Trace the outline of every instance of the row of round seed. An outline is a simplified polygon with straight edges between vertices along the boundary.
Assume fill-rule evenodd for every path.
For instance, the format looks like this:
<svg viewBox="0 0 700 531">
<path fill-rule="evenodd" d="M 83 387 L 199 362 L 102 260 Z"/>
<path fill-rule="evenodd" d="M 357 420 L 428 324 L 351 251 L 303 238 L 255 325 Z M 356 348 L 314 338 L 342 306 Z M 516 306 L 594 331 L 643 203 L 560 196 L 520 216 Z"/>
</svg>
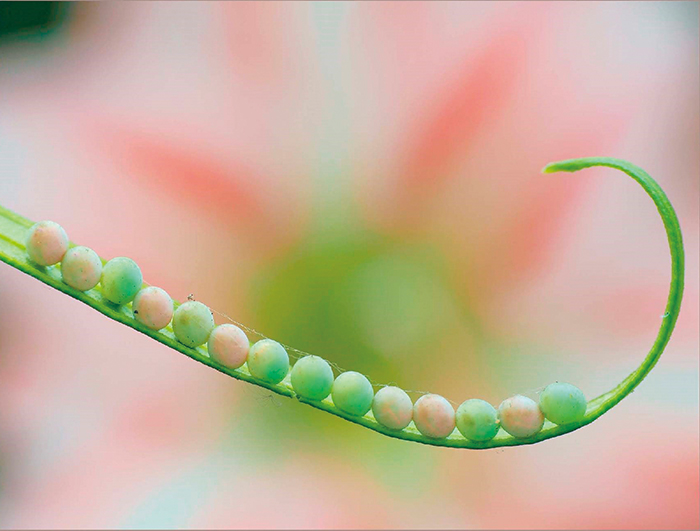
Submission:
<svg viewBox="0 0 700 531">
<path fill-rule="evenodd" d="M 540 396 L 539 404 L 524 396 L 517 395 L 504 400 L 497 410 L 488 402 L 478 399 L 467 400 L 456 409 L 444 397 L 434 394 L 423 395 L 414 404 L 406 392 L 394 386 L 383 387 L 375 395 L 372 385 L 365 376 L 354 371 L 343 372 L 336 379 L 328 362 L 317 356 L 309 355 L 296 362 L 291 371 L 292 387 L 298 396 L 319 402 L 331 395 L 334 405 L 347 414 L 360 417 L 366 415 L 371 409 L 377 422 L 391 430 L 403 430 L 413 421 L 419 432 L 428 437 L 437 439 L 449 436 L 456 427 L 466 439 L 483 442 L 493 439 L 501 427 L 512 436 L 522 438 L 534 436 L 542 429 L 545 418 L 558 425 L 580 422 L 585 415 L 587 403 L 583 393 L 576 387 L 567 383 L 554 383 L 546 387 Z M 49 220 L 34 225 L 29 231 L 26 246 L 29 257 L 37 264 L 47 266 L 61 262 L 63 282 L 76 289 L 87 291 L 102 283 L 102 297 L 119 306 L 131 302 L 135 319 L 152 330 L 159 330 L 171 323 L 177 340 L 191 348 L 207 343 L 209 355 L 216 362 L 231 369 L 236 369 L 247 363 L 248 370 L 253 377 L 272 384 L 280 383 L 289 372 L 289 356 L 283 346 L 271 339 L 260 340 L 251 346 L 246 334 L 234 324 L 216 325 L 210 308 L 197 301 L 187 301 L 174 310 L 173 301 L 163 289 L 151 286 L 142 289 L 143 280 L 140 268 L 133 260 L 123 257 L 114 258 L 103 266 L 99 256 L 89 248 L 79 246 L 68 249 L 68 236 L 59 225 Z"/>
</svg>

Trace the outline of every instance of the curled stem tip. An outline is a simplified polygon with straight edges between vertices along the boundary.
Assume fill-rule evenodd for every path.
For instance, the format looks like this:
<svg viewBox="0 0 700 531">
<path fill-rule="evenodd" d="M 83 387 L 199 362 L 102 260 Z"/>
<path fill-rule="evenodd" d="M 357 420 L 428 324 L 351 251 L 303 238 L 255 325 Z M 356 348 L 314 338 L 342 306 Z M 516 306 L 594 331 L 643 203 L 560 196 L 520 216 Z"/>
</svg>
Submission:
<svg viewBox="0 0 700 531">
<path fill-rule="evenodd" d="M 639 367 L 620 383 L 617 387 L 589 402 L 586 417 L 586 423 L 593 421 L 618 403 L 635 389 L 647 375 L 657 362 L 666 347 L 675 326 L 680 310 L 684 287 L 684 252 L 681 229 L 677 216 L 669 199 L 658 183 L 639 167 L 624 160 L 604 157 L 593 157 L 589 158 L 572 159 L 551 163 L 543 168 L 542 173 L 573 172 L 592 167 L 608 167 L 622 171 L 637 182 L 652 199 L 660 215 L 666 231 L 671 259 L 671 278 L 668 298 L 665 310 L 662 315 L 662 322 L 656 339 L 651 349 Z"/>
</svg>

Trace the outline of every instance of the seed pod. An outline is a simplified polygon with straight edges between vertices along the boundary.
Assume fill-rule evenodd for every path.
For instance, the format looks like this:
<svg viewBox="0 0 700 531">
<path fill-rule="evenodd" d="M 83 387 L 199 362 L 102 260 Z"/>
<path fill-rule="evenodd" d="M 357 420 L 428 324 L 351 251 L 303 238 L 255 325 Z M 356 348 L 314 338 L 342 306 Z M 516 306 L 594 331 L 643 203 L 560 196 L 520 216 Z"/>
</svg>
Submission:
<svg viewBox="0 0 700 531">
<path fill-rule="evenodd" d="M 660 358 L 671 336 L 677 320 L 683 296 L 685 255 L 679 222 L 673 207 L 661 187 L 642 169 L 628 162 L 610 158 L 587 158 L 567 160 L 548 165 L 543 171 L 549 173 L 562 171 L 571 172 L 598 166 L 614 168 L 622 171 L 638 182 L 653 201 L 664 223 L 671 255 L 671 280 L 667 304 L 662 315 L 658 334 L 651 349 L 640 365 L 619 384 L 587 405 L 588 410 L 581 421 L 559 426 L 551 425 L 538 436 L 518 439 L 514 437 L 496 437 L 490 441 L 478 443 L 462 437 L 451 437 L 439 439 L 417 434 L 411 429 L 388 434 L 394 437 L 436 446 L 468 448 L 489 448 L 530 444 L 566 434 L 594 421 L 609 411 L 632 392 L 648 375 Z M 84 296 L 74 289 L 68 290 L 57 281 L 56 270 L 37 266 L 30 257 L 16 251 L 23 248 L 22 240 L 32 222 L 0 206 L 0 261 L 74 297 L 110 318 L 136 329 L 142 329 L 134 319 L 124 319 L 124 309 L 116 309 L 106 298 L 91 294 Z M 523 397 L 512 397 L 500 405 L 499 414 L 504 426 L 510 426 L 510 432 L 516 433 L 517 424 L 530 415 L 536 430 L 540 429 L 545 417 L 533 407 L 534 402 Z M 277 394 L 293 397 L 295 392 L 287 385 L 269 385 L 250 377 L 245 371 L 228 371 L 231 377 L 264 387 Z M 177 347 L 167 334 L 154 334 L 152 338 L 205 365 L 215 366 L 209 358 L 194 350 Z M 312 405 L 333 414 L 343 417 L 349 416 L 334 405 L 325 402 Z M 350 420 L 373 430 L 385 433 L 371 418 L 356 418 Z"/>
</svg>

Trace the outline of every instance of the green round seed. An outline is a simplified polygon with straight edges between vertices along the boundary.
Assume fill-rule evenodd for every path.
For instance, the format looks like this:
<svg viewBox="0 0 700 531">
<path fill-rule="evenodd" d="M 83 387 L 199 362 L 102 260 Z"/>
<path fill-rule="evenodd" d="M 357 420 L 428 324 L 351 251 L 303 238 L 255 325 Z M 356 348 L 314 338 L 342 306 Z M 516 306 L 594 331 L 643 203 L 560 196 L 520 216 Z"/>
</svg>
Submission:
<svg viewBox="0 0 700 531">
<path fill-rule="evenodd" d="M 123 257 L 117 257 L 107 262 L 103 269 L 101 278 L 102 292 L 103 297 L 115 304 L 122 305 L 132 301 L 142 287 L 143 279 L 141 271 L 139 267 L 134 261 L 129 258 Z"/>
<path fill-rule="evenodd" d="M 247 362 L 248 369 L 251 375 L 259 379 L 269 383 L 276 384 L 282 381 L 289 371 L 289 357 L 284 347 L 274 340 L 268 339 L 264 339 L 255 343 L 249 350 Z"/>
<path fill-rule="evenodd" d="M 291 383 L 296 393 L 302 397 L 314 400 L 322 400 L 330 394 L 333 384 L 333 372 L 328 362 L 318 356 L 310 355 L 297 361 L 293 367 L 291 373 Z"/>
<path fill-rule="evenodd" d="M 335 405 L 341 410 L 352 415 L 359 416 L 363 416 L 370 410 L 374 396 L 374 392 L 372 386 L 367 378 L 363 375 L 354 371 L 348 371 L 340 374 L 335 380 L 332 387 L 332 398 Z"/>
<path fill-rule="evenodd" d="M 65 254 L 61 263 L 61 272 L 63 281 L 68 285 L 80 291 L 87 291 L 93 288 L 99 283 L 102 272 L 102 263 L 98 255 L 91 249 L 81 246 L 77 246 L 68 250 Z"/>
<path fill-rule="evenodd" d="M 173 332 L 179 341 L 189 347 L 195 347 L 206 343 L 215 325 L 214 319 L 211 310 L 205 305 L 197 301 L 187 301 L 179 306 L 174 313 L 172 321 Z"/>
<path fill-rule="evenodd" d="M 492 405 L 485 401 L 480 399 L 471 399 L 462 403 L 458 408 L 456 412 L 456 425 L 461 434 L 469 440 L 481 442 L 490 440 L 494 438 L 500 429 L 500 424 L 497 411 Z"/>
<path fill-rule="evenodd" d="M 568 424 L 581 421 L 585 415 L 587 407 L 587 401 L 582 391 L 574 385 L 567 383 L 560 383 L 556 382 L 547 386 L 541 394 L 539 401 L 540 407 L 547 419 L 558 425 Z"/>
</svg>

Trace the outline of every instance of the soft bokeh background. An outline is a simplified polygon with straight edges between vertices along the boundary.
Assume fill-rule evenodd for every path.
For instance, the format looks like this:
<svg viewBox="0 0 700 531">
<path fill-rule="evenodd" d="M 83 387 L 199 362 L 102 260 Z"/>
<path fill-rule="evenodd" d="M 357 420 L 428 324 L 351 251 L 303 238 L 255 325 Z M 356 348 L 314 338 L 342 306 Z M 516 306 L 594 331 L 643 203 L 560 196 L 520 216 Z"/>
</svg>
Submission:
<svg viewBox="0 0 700 531">
<path fill-rule="evenodd" d="M 1 527 L 666 528 L 699 527 L 698 322 L 698 213 L 700 173 L 698 3 L 508 3 L 150 3 L 0 6 L 0 202 L 30 218 L 58 220 L 75 242 L 93 247 L 105 258 L 128 254 L 142 266 L 146 279 L 181 300 L 194 297 L 276 339 L 407 389 L 436 391 L 457 403 L 474 396 L 496 403 L 516 392 L 532 395 L 552 380 L 572 381 L 594 398 L 636 368 L 652 343 L 663 312 L 670 274 L 667 242 L 652 202 L 634 182 L 612 169 L 546 176 L 538 171 L 557 159 L 601 155 L 629 159 L 657 178 L 675 204 L 684 231 L 688 261 L 686 296 L 675 335 L 661 361 L 634 394 L 587 429 L 530 447 L 487 451 L 439 449 L 391 439 L 216 373 L 4 265 L 0 265 L 0 523 Z"/>
</svg>

